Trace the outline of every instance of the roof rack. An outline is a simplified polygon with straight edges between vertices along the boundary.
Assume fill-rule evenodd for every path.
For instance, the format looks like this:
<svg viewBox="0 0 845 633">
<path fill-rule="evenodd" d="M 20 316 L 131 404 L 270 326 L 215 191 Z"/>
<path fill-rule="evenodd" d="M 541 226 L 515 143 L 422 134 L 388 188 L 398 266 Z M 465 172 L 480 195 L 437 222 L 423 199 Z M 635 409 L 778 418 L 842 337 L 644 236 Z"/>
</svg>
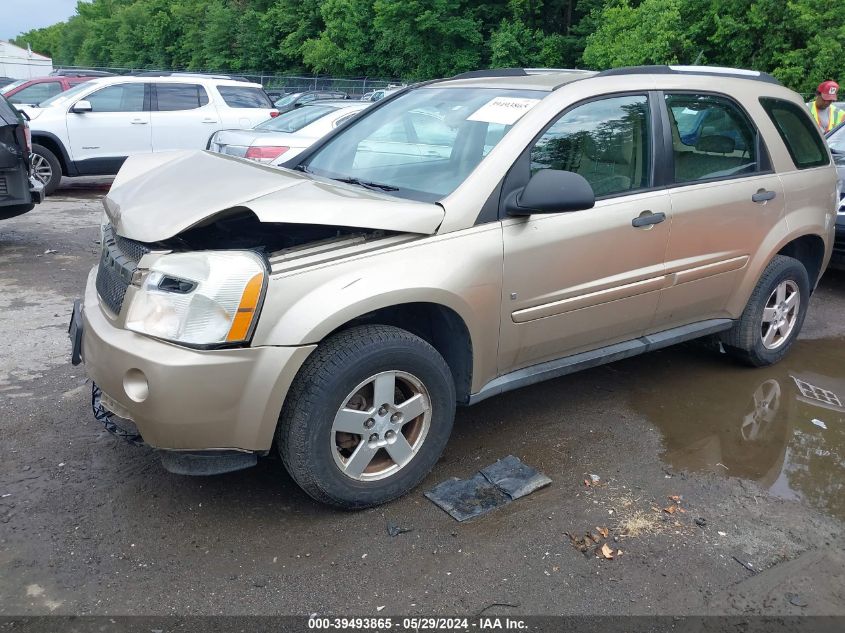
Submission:
<svg viewBox="0 0 845 633">
<path fill-rule="evenodd" d="M 524 76 L 550 74 L 558 73 L 591 72 L 580 69 L 558 68 L 501 68 L 497 69 L 487 69 L 464 72 L 448 78 L 453 80 L 458 79 L 483 78 Z"/>
<path fill-rule="evenodd" d="M 171 71 L 138 71 L 130 73 L 130 75 L 140 77 L 182 77 L 205 78 L 224 80 L 232 80 L 246 82 L 250 81 L 247 78 L 239 76 L 223 74 L 217 74 Z"/>
<path fill-rule="evenodd" d="M 641 74 L 691 74 L 737 78 L 761 81 L 778 85 L 782 85 L 780 81 L 768 73 L 752 70 L 713 66 L 673 65 L 646 65 L 642 66 L 615 68 L 600 72 L 597 76 L 611 76 Z"/>
<path fill-rule="evenodd" d="M 58 76 L 74 78 L 79 77 L 106 77 L 115 76 L 115 73 L 99 70 L 71 69 L 58 69 L 49 74 L 52 76 Z"/>
</svg>

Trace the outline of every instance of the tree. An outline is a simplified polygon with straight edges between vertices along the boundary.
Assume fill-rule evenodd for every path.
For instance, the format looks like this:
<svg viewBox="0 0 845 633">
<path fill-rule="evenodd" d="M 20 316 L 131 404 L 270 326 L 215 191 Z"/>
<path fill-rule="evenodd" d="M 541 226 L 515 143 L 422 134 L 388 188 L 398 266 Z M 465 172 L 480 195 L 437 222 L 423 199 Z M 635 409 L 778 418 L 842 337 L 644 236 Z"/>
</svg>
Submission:
<svg viewBox="0 0 845 633">
<path fill-rule="evenodd" d="M 681 15 L 682 0 L 644 0 L 638 6 L 632 6 L 629 0 L 610 0 L 601 11 L 598 29 L 587 37 L 587 44 L 582 58 L 588 66 L 600 69 L 606 68 L 647 64 L 672 64 L 693 62 L 689 55 L 695 48 L 683 30 Z"/>
</svg>

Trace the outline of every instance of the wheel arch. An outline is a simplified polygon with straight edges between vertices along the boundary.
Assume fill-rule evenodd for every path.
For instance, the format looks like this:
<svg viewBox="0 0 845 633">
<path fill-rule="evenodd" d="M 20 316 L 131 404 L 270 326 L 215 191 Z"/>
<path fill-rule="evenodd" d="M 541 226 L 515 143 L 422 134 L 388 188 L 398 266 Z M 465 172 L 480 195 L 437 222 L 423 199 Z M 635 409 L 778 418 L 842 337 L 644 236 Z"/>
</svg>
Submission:
<svg viewBox="0 0 845 633">
<path fill-rule="evenodd" d="M 806 234 L 795 238 L 786 243 L 778 250 L 777 254 L 788 256 L 798 260 L 802 263 L 807 271 L 811 289 L 813 291 L 823 271 L 824 260 L 826 251 L 826 246 L 823 238 L 815 234 Z"/>
<path fill-rule="evenodd" d="M 64 145 L 58 137 L 51 133 L 39 131 L 32 131 L 32 143 L 41 145 L 54 153 L 59 160 L 62 170 L 62 174 L 66 176 L 71 176 L 75 175 L 76 171 L 68 153 Z"/>
<path fill-rule="evenodd" d="M 726 306 L 726 312 L 733 319 L 739 318 L 746 306 L 766 267 L 776 255 L 780 254 L 795 258 L 803 264 L 807 270 L 812 292 L 824 269 L 825 263 L 831 248 L 818 233 L 804 233 L 789 233 L 770 236 L 771 240 L 753 255 L 742 282 L 733 292 Z"/>
<path fill-rule="evenodd" d="M 454 309 L 443 304 L 425 301 L 415 301 L 389 305 L 370 311 L 348 320 L 336 327 L 323 338 L 357 325 L 369 324 L 390 325 L 406 330 L 426 341 L 439 352 L 450 368 L 455 386 L 456 399 L 460 403 L 468 402 L 471 391 L 473 371 L 473 345 L 469 329 L 464 319 Z"/>
</svg>

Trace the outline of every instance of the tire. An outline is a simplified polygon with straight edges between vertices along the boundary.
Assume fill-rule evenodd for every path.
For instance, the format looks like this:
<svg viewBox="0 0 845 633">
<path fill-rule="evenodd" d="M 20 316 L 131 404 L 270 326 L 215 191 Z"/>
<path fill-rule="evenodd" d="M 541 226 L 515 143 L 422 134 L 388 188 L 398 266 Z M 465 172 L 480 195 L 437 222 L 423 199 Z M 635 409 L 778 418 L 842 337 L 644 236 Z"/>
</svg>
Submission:
<svg viewBox="0 0 845 633">
<path fill-rule="evenodd" d="M 800 261 L 783 255 L 776 255 L 765 269 L 740 318 L 721 338 L 725 349 L 730 355 L 751 366 L 758 367 L 772 365 L 783 358 L 799 334 L 807 312 L 810 294 L 810 284 L 806 269 Z M 798 306 L 793 309 L 779 308 L 785 301 L 778 302 L 776 291 L 784 287 L 787 299 L 797 292 Z M 776 330 L 773 337 L 769 337 L 768 344 L 764 339 L 775 323 L 764 323 L 764 318 L 775 318 L 782 314 L 785 325 Z"/>
<path fill-rule="evenodd" d="M 450 369 L 440 354 L 424 340 L 395 326 L 367 325 L 350 328 L 329 338 L 308 358 L 293 382 L 281 415 L 277 433 L 279 453 L 288 472 L 303 490 L 316 500 L 345 509 L 360 509 L 382 504 L 406 494 L 426 476 L 442 454 L 451 432 L 455 411 L 455 388 Z"/>
<path fill-rule="evenodd" d="M 44 191 L 45 195 L 52 195 L 56 190 L 60 183 L 62 175 L 61 163 L 57 157 L 50 149 L 38 144 L 33 144 L 31 159 L 33 175 L 44 184 Z M 46 176 L 49 169 L 49 177 Z"/>
</svg>

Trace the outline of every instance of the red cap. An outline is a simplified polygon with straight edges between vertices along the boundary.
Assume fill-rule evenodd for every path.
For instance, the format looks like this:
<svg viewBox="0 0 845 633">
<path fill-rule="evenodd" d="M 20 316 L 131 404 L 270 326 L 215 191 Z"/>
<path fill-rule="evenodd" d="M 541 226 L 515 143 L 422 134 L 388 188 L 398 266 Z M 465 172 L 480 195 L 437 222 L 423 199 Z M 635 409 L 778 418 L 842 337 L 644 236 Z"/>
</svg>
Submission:
<svg viewBox="0 0 845 633">
<path fill-rule="evenodd" d="M 839 86 L 835 81 L 827 80 L 818 85 L 817 91 L 823 100 L 830 101 L 836 101 Z"/>
</svg>

